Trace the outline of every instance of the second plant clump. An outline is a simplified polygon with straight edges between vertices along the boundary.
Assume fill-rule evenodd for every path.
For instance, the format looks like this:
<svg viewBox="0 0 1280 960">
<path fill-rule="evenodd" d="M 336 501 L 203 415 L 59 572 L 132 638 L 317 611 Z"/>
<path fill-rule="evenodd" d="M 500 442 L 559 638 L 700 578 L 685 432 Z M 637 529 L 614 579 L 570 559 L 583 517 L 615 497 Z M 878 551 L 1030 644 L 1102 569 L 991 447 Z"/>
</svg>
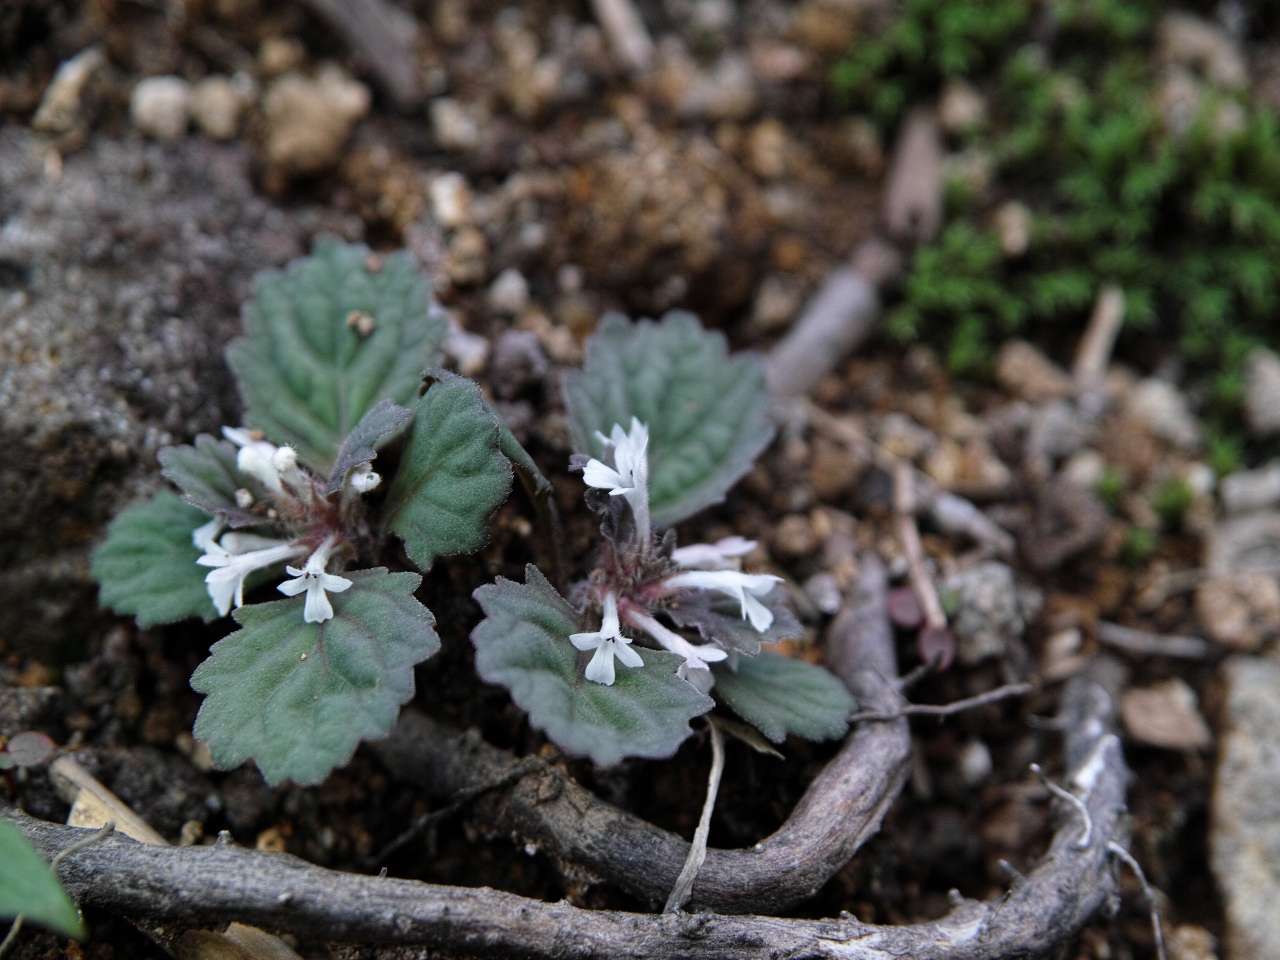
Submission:
<svg viewBox="0 0 1280 960">
<path fill-rule="evenodd" d="M 245 313 L 246 335 L 227 351 L 251 424 L 160 451 L 163 473 L 182 493 L 165 490 L 117 517 L 93 560 L 103 604 L 151 625 L 232 614 L 240 627 L 215 644 L 190 681 L 206 697 L 193 730 L 223 769 L 253 758 L 269 782 L 317 783 L 350 759 L 361 740 L 385 735 L 414 691 L 413 668 L 440 648 L 431 613 L 415 597 L 421 575 L 388 569 L 395 536 L 417 570 L 427 571 L 438 557 L 475 551 L 487 541 L 489 519 L 510 493 L 514 469 L 539 497 L 550 487 L 472 382 L 435 368 L 446 327 L 426 281 L 407 253 L 381 257 L 362 247 L 321 239 L 313 255 L 259 277 Z M 531 564 L 524 584 L 501 579 L 474 592 L 487 617 L 472 632 L 480 677 L 506 686 L 534 724 L 565 750 L 607 765 L 627 756 L 669 757 L 691 732 L 689 721 L 714 709 L 711 692 L 775 743 L 792 733 L 816 739 L 843 734 L 853 703 L 841 683 L 820 667 L 767 652 L 761 645 L 800 635 L 778 577 L 738 569 L 754 544 L 740 537 L 677 548 L 671 525 L 716 502 L 746 472 L 771 438 L 761 361 L 752 355 L 729 356 L 721 335 L 708 333 L 688 314 L 671 314 L 658 324 L 608 317 L 588 343 L 586 369 L 565 379 L 566 402 L 590 508 L 601 518 L 601 546 L 590 575 L 563 595 Z"/>
</svg>

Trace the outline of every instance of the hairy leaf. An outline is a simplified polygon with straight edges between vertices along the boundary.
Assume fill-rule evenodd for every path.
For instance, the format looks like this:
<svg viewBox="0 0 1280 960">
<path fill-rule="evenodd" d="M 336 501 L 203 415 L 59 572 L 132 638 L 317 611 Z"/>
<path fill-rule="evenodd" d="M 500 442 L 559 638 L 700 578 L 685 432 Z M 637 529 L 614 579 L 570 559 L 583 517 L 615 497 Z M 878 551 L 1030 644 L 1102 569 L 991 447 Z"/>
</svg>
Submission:
<svg viewBox="0 0 1280 960">
<path fill-rule="evenodd" d="M 202 551 L 192 544 L 192 532 L 209 521 L 211 517 L 166 489 L 149 500 L 122 512 L 109 526 L 107 540 L 93 553 L 92 572 L 100 587 L 100 603 L 120 614 L 133 614 L 143 628 L 198 616 L 209 622 L 218 616 L 203 581 L 208 571 L 195 563 Z"/>
<path fill-rule="evenodd" d="M 679 626 L 697 629 L 704 639 L 716 641 L 727 647 L 751 656 L 759 654 L 762 644 L 802 637 L 803 629 L 788 605 L 785 590 L 776 587 L 762 602 L 773 611 L 774 619 L 768 630 L 761 634 L 742 616 L 740 604 L 735 600 L 721 594 L 706 591 L 688 591 L 681 595 L 679 601 L 665 610 Z"/>
<path fill-rule="evenodd" d="M 564 376 L 564 392 L 573 441 L 578 452 L 600 458 L 604 449 L 596 433 L 608 435 L 615 424 L 628 428 L 633 415 L 648 426 L 652 519 L 656 526 L 671 525 L 722 499 L 730 487 L 748 471 L 774 435 L 767 415 L 768 397 L 762 360 L 755 354 L 744 353 L 729 357 L 723 335 L 704 330 L 694 315 L 670 311 L 658 324 L 646 319 L 634 324 L 618 314 L 606 316 L 587 344 L 584 370 Z"/>
<path fill-rule="evenodd" d="M 241 607 L 233 614 L 242 628 L 215 644 L 190 681 L 192 688 L 207 695 L 197 717 L 194 734 L 207 742 L 214 762 L 226 769 L 252 758 L 269 784 L 291 779 L 303 785 L 320 783 L 334 767 L 348 763 L 361 740 L 385 735 L 414 691 L 413 667 L 440 649 L 432 614 L 412 597 L 422 578 L 413 573 L 390 573 L 378 568 L 345 573 L 354 584 L 345 592 L 330 594 L 335 617 L 320 624 L 303 620 L 304 596 Z"/>
<path fill-rule="evenodd" d="M 87 935 L 83 922 L 75 905 L 67 895 L 41 855 L 14 824 L 0 816 L 0 894 L 0 918 L 9 919 L 22 915 L 27 921 L 57 930 L 69 936 L 81 938 Z"/>
<path fill-rule="evenodd" d="M 489 516 L 508 498 L 512 483 L 512 468 L 499 449 L 499 425 L 474 382 L 441 370 L 414 407 L 414 422 L 384 508 L 384 525 L 403 539 L 409 557 L 424 571 L 440 556 L 470 552 L 482 547 L 487 538 Z"/>
<path fill-rule="evenodd" d="M 385 398 L 368 411 L 341 444 L 326 490 L 331 495 L 340 490 L 349 472 L 360 465 L 370 463 L 377 457 L 377 448 L 395 433 L 412 414 L 408 410 Z"/>
<path fill-rule="evenodd" d="M 848 718 L 854 707 L 854 699 L 840 680 L 822 667 L 764 650 L 758 657 L 737 657 L 736 669 L 727 665 L 729 661 L 712 665 L 716 691 L 736 713 L 756 727 L 772 742 L 781 743 L 788 734 L 795 734 L 811 741 L 841 737 L 848 728 Z"/>
<path fill-rule="evenodd" d="M 370 408 L 383 398 L 405 405 L 415 394 L 423 368 L 433 365 L 447 326 L 441 314 L 431 309 L 429 284 L 407 252 L 375 258 L 366 247 L 324 238 L 317 241 L 313 255 L 293 261 L 285 271 L 264 272 L 256 278 L 254 296 L 242 312 L 247 335 L 234 341 L 226 352 L 247 407 L 246 421 L 262 429 L 274 443 L 294 445 L 302 462 L 327 473 L 336 459 L 341 442 Z"/>
<path fill-rule="evenodd" d="M 662 758 L 671 756 L 691 732 L 689 720 L 706 712 L 714 703 L 674 673 L 684 659 L 676 655 L 637 647 L 645 666 L 632 669 L 617 663 L 615 684 L 608 686 L 586 680 L 583 673 L 589 654 L 580 653 L 568 639 L 571 634 L 591 629 L 535 567 L 527 566 L 525 585 L 499 577 L 496 583 L 479 587 L 473 594 L 487 616 L 472 632 L 477 672 L 485 681 L 506 686 L 515 702 L 529 714 L 530 722 L 568 753 L 589 756 L 596 764 L 611 765 L 626 757 Z"/>
<path fill-rule="evenodd" d="M 196 437 L 194 446 L 172 446 L 161 449 L 158 458 L 162 466 L 162 474 L 181 489 L 185 500 L 209 514 L 222 516 L 233 528 L 263 523 L 263 518 L 240 508 L 236 501 L 236 490 L 245 489 L 252 493 L 256 502 L 263 498 L 265 491 L 257 481 L 237 469 L 237 447 L 230 442 L 202 434 Z"/>
</svg>

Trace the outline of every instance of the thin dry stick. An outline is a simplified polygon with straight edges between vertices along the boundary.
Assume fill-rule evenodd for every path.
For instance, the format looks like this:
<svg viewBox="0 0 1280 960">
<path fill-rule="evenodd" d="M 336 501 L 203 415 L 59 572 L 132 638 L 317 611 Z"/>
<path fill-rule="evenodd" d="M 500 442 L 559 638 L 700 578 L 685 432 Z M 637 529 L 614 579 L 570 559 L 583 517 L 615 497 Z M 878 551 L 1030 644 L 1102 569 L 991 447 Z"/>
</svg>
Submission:
<svg viewBox="0 0 1280 960">
<path fill-rule="evenodd" d="M 50 864 L 50 870 L 56 874 L 58 867 L 67 857 L 97 844 L 115 832 L 115 822 L 108 821 L 93 835 L 73 843 L 62 850 L 54 857 Z"/>
<path fill-rule="evenodd" d="M 24 914 L 19 914 L 13 921 L 9 930 L 3 941 L 0 941 L 0 957 L 4 956 L 16 940 L 24 921 Z"/>
<path fill-rule="evenodd" d="M 1079 344 L 1072 371 L 1074 385 L 1078 394 L 1097 390 L 1102 382 L 1124 317 L 1125 303 L 1123 291 L 1118 286 L 1110 285 L 1103 288 L 1097 299 L 1086 331 Z"/>
<path fill-rule="evenodd" d="M 697 874 L 705 860 L 711 819 L 724 767 L 724 752 L 723 735 L 715 724 L 711 722 L 709 726 L 713 756 L 706 797 L 699 822 L 692 841 L 688 857 L 677 881 L 664 907 L 664 913 L 679 912 L 689 900 Z"/>
<path fill-rule="evenodd" d="M 612 47 L 628 69 L 637 73 L 646 72 L 652 64 L 654 52 L 653 42 L 644 24 L 631 0 L 592 0 L 592 8 Z"/>
<path fill-rule="evenodd" d="M 1097 637 L 1100 642 L 1132 653 L 1190 659 L 1205 659 L 1212 655 L 1213 649 L 1207 641 L 1196 637 L 1160 635 L 1137 630 L 1106 621 L 1099 621 L 1097 625 Z"/>
<path fill-rule="evenodd" d="M 1120 858 L 1135 874 L 1143 890 L 1148 902 L 1157 956 L 1158 960 L 1166 960 L 1166 955 L 1161 923 L 1155 891 L 1149 884 L 1139 863 L 1123 846 L 1113 840 L 1108 842 L 1107 847 L 1108 852 Z"/>
<path fill-rule="evenodd" d="M 1076 849 L 1087 849 L 1092 841 L 1093 825 L 1086 805 L 1079 798 L 1069 791 L 1054 783 L 1047 777 L 1038 763 L 1031 763 L 1030 770 L 1053 795 L 1067 802 L 1078 812 L 1082 820 L 1084 829 L 1080 837 L 1075 843 Z"/>
<path fill-rule="evenodd" d="M 927 568 L 925 556 L 915 519 L 915 503 L 912 472 L 912 467 L 904 461 L 897 461 L 893 474 L 895 522 L 907 564 L 911 584 L 921 605 L 926 626 L 935 629 L 946 628 L 947 620 L 934 585 Z"/>
<path fill-rule="evenodd" d="M 909 716 L 926 716 L 945 717 L 1030 692 L 1034 686 L 1029 683 L 1019 683 L 1002 686 L 982 694 L 943 705 L 909 704 L 892 711 L 864 711 L 851 714 L 850 723 L 889 721 Z"/>
</svg>

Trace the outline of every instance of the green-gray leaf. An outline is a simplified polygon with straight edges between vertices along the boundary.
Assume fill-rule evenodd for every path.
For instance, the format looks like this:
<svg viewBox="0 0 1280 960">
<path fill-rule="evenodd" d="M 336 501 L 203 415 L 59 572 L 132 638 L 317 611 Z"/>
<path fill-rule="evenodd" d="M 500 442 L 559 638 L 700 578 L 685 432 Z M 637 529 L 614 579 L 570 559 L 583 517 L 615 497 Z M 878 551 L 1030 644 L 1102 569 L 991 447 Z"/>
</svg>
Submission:
<svg viewBox="0 0 1280 960">
<path fill-rule="evenodd" d="M 142 628 L 198 616 L 209 622 L 218 616 L 203 582 L 208 571 L 195 563 L 203 552 L 192 544 L 192 532 L 209 521 L 211 517 L 166 489 L 149 500 L 122 512 L 109 526 L 107 540 L 94 553 L 91 570 L 100 587 L 100 603 L 120 614 L 133 614 Z"/>
<path fill-rule="evenodd" d="M 608 686 L 585 680 L 583 673 L 587 654 L 580 654 L 567 637 L 585 629 L 580 616 L 533 565 L 527 566 L 525 585 L 502 578 L 473 592 L 487 617 L 472 631 L 476 670 L 485 681 L 505 686 L 534 726 L 545 731 L 552 741 L 569 753 L 588 756 L 599 765 L 611 765 L 626 757 L 661 758 L 670 757 L 691 732 L 688 720 L 707 712 L 714 703 L 674 673 L 683 661 L 678 655 L 635 647 L 645 666 L 632 669 L 617 663 L 615 684 Z"/>
<path fill-rule="evenodd" d="M 772 742 L 781 743 L 789 733 L 811 740 L 832 739 L 843 735 L 848 726 L 848 718 L 855 706 L 853 698 L 841 681 L 822 667 L 764 650 L 758 657 L 738 656 L 736 670 L 728 666 L 728 661 L 712 665 L 715 681 L 715 689 L 736 713 L 756 727 Z"/>
<path fill-rule="evenodd" d="M 759 654 L 762 643 L 774 643 L 803 636 L 803 629 L 789 607 L 786 591 L 779 586 L 761 600 L 774 614 L 773 622 L 763 634 L 759 632 L 742 616 L 741 607 L 736 600 L 715 592 L 690 590 L 681 595 L 678 601 L 666 608 L 666 613 L 681 627 L 697 629 L 704 639 L 717 642 L 724 647 L 752 656 Z"/>
<path fill-rule="evenodd" d="M 324 238 L 317 240 L 313 255 L 293 261 L 285 272 L 266 272 L 256 277 L 254 297 L 243 310 L 247 336 L 233 342 L 226 353 L 246 403 L 246 421 L 263 430 L 274 443 L 294 445 L 301 460 L 326 475 L 335 461 L 340 443 L 371 407 L 383 398 L 405 405 L 414 397 L 423 368 L 436 364 L 438 348 L 447 328 L 442 314 L 431 309 L 429 284 L 407 252 L 373 258 L 367 247 Z M 348 318 L 372 317 L 373 329 L 366 337 Z"/>
<path fill-rule="evenodd" d="M 652 520 L 657 527 L 673 524 L 724 498 L 729 488 L 748 471 L 774 435 L 767 415 L 768 397 L 763 364 L 756 354 L 742 353 L 729 357 L 723 335 L 704 330 L 694 315 L 671 311 L 658 323 L 646 320 L 634 324 L 618 314 L 606 316 L 587 344 L 584 371 L 564 376 L 564 393 L 575 450 L 598 458 L 604 453 L 596 431 L 607 436 L 615 424 L 628 428 L 633 415 L 648 426 Z"/>
<path fill-rule="evenodd" d="M 438 372 L 414 408 L 414 422 L 384 508 L 383 523 L 403 539 L 409 556 L 419 568 L 427 571 L 437 557 L 475 551 L 486 543 L 489 517 L 508 498 L 512 483 L 512 468 L 499 449 L 499 426 L 475 383 L 453 374 Z"/>
<path fill-rule="evenodd" d="M 0 918 L 13 918 L 21 914 L 25 919 L 76 938 L 85 937 L 86 931 L 78 911 L 40 854 L 12 822 L 0 817 L 0 895 Z"/>
<path fill-rule="evenodd" d="M 332 495 L 340 490 L 349 471 L 360 465 L 370 463 L 377 457 L 377 448 L 411 417 L 410 411 L 385 398 L 367 412 L 352 431 L 342 442 L 325 493 Z"/>
<path fill-rule="evenodd" d="M 320 783 L 334 767 L 347 763 L 361 740 L 385 735 L 414 691 L 413 667 L 440 649 L 431 613 L 412 597 L 421 579 L 416 573 L 390 573 L 380 568 L 343 574 L 354 582 L 348 590 L 330 595 L 335 617 L 320 624 L 303 620 L 304 596 L 242 607 L 233 614 L 243 628 L 213 645 L 210 656 L 193 674 L 190 686 L 207 696 L 197 716 L 194 735 L 207 742 L 216 765 L 229 769 L 252 757 L 271 785 L 289 779 L 304 785 Z"/>
<path fill-rule="evenodd" d="M 263 523 L 263 518 L 240 508 L 236 501 L 236 490 L 247 489 L 258 502 L 266 493 L 257 481 L 237 469 L 237 447 L 226 440 L 220 441 L 205 433 L 196 437 L 194 446 L 174 446 L 161 449 L 158 458 L 162 466 L 162 474 L 182 490 L 186 501 L 211 515 L 221 515 L 233 528 Z"/>
</svg>

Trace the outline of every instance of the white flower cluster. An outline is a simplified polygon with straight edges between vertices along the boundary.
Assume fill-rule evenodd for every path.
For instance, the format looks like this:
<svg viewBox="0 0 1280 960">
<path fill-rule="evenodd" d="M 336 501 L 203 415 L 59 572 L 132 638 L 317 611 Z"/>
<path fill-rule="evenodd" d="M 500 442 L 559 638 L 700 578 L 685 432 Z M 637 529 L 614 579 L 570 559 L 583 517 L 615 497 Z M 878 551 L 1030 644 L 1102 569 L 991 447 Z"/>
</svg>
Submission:
<svg viewBox="0 0 1280 960">
<path fill-rule="evenodd" d="M 715 643 L 695 645 L 657 620 L 637 604 L 624 599 L 620 616 L 617 597 L 611 592 L 605 594 L 602 630 L 594 633 L 574 634 L 570 639 L 579 649 L 596 651 L 585 673 L 588 680 L 609 685 L 615 681 L 614 657 L 630 668 L 643 665 L 639 655 L 627 646 L 631 641 L 621 634 L 621 622 L 642 631 L 663 647 L 686 658 L 677 674 L 702 688 L 710 689 L 709 664 L 727 659 L 728 652 Z M 742 558 L 757 546 L 755 542 L 733 535 L 714 544 L 696 544 L 673 551 L 671 560 L 687 571 L 661 581 L 666 591 L 709 590 L 724 594 L 739 602 L 743 616 L 757 632 L 764 633 L 773 624 L 774 614 L 760 599 L 767 596 L 782 579 L 774 575 L 742 573 L 738 568 Z M 650 533 L 647 448 L 649 430 L 633 416 L 629 432 L 614 424 L 609 438 L 597 433 L 599 439 L 613 450 L 614 468 L 592 458 L 584 467 L 585 484 L 626 498 L 635 519 L 638 542 L 647 545 Z"/>
<path fill-rule="evenodd" d="M 304 622 L 322 623 L 335 616 L 328 594 L 342 592 L 352 587 L 352 580 L 326 572 L 326 567 L 339 542 L 337 535 L 330 535 L 312 550 L 304 541 L 276 539 L 239 531 L 225 532 L 227 524 L 219 517 L 192 532 L 193 544 L 205 552 L 195 561 L 201 566 L 214 568 L 205 577 L 206 588 L 215 607 L 222 616 L 243 605 L 244 582 L 253 573 L 310 554 L 302 567 L 286 566 L 285 571 L 291 578 L 276 588 L 290 598 L 305 592 Z M 223 427 L 223 435 L 238 447 L 236 469 L 255 479 L 276 497 L 304 501 L 314 498 L 314 484 L 298 465 L 296 451 L 290 446 L 277 447 L 263 439 L 256 430 Z M 360 495 L 376 488 L 382 478 L 365 463 L 350 472 L 347 482 Z M 243 510 L 252 505 L 252 495 L 243 490 L 237 492 L 237 501 Z"/>
</svg>

